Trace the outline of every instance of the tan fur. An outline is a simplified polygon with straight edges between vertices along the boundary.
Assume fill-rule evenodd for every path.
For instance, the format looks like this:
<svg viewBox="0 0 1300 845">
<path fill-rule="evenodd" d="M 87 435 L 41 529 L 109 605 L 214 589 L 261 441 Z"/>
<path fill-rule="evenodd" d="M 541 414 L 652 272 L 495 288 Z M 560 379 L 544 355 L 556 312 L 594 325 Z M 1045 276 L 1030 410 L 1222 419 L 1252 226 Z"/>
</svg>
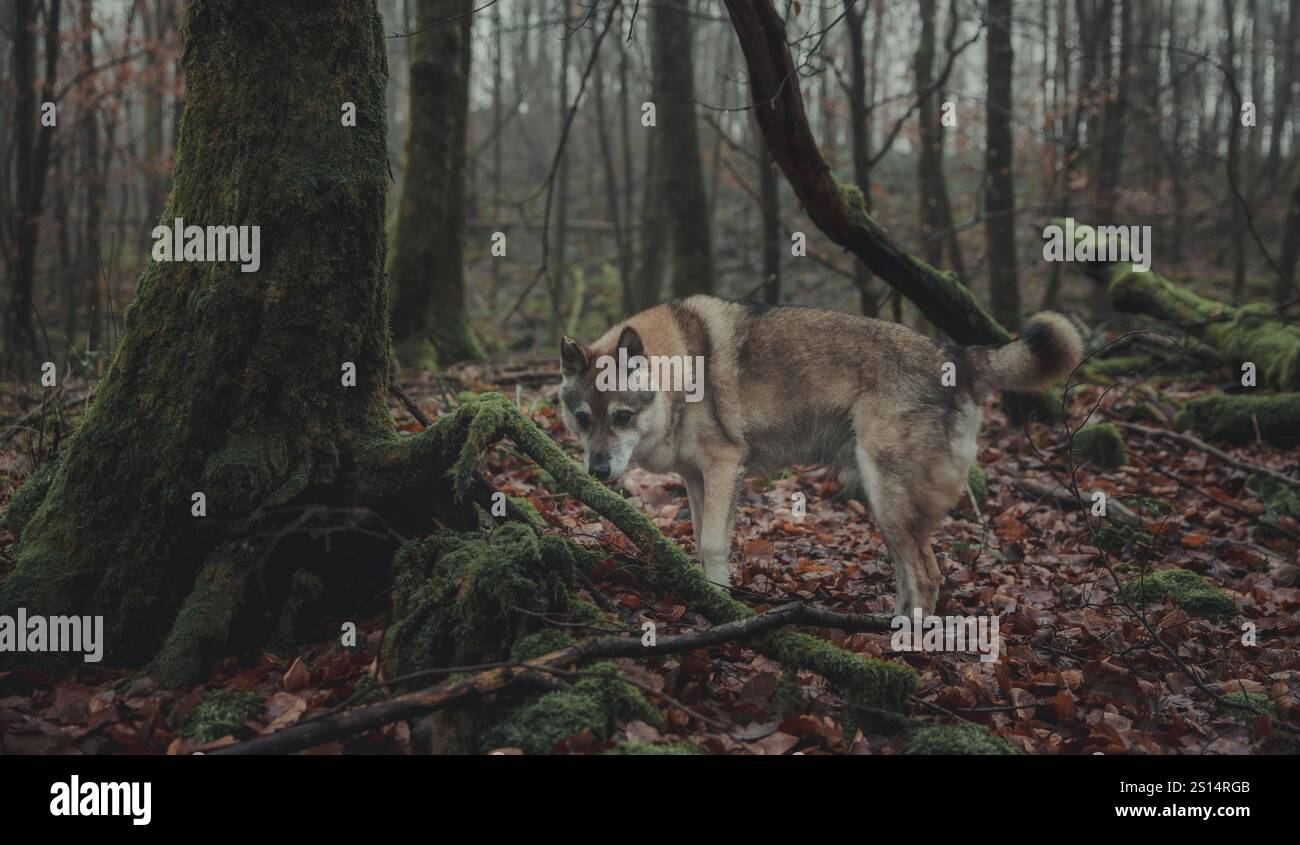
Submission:
<svg viewBox="0 0 1300 845">
<path fill-rule="evenodd" d="M 656 472 L 678 472 L 685 481 L 701 559 L 710 580 L 730 583 L 730 549 L 734 504 L 743 478 L 792 465 L 834 465 L 844 483 L 861 484 L 894 560 L 897 574 L 896 612 L 933 611 L 943 579 L 929 540 L 935 527 L 963 491 L 968 468 L 975 459 L 982 400 L 994 390 L 1036 388 L 1069 372 L 1079 361 L 1081 346 L 1076 330 L 1060 315 L 1040 314 L 1028 321 L 1021 341 L 994 348 L 966 348 L 939 344 L 896 324 L 813 308 L 753 306 L 702 295 L 648 309 L 613 327 L 589 348 L 565 338 L 565 378 L 560 391 L 563 421 L 583 444 L 587 463 L 616 478 L 632 463 Z M 592 365 L 601 355 L 616 355 L 621 341 L 643 347 L 645 355 L 705 356 L 703 401 L 690 403 L 678 392 L 623 393 L 596 390 Z M 941 381 L 945 363 L 954 364 L 956 383 L 946 387 Z"/>
</svg>

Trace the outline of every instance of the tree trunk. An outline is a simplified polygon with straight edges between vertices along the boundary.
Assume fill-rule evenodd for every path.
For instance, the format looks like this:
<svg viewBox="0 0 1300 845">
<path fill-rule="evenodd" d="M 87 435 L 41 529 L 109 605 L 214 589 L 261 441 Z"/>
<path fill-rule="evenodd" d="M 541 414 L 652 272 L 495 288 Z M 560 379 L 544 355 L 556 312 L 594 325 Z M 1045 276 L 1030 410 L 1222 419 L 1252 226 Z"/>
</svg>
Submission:
<svg viewBox="0 0 1300 845">
<path fill-rule="evenodd" d="M 142 272 L 114 360 L 85 416 L 50 471 L 32 478 L 16 495 L 7 519 L 20 507 L 16 566 L 0 587 L 0 613 L 103 615 L 106 659 L 118 663 L 147 659 L 172 630 L 158 670 L 173 682 L 202 672 L 240 606 L 239 577 L 257 564 L 250 540 L 232 541 L 244 516 L 303 501 L 347 501 L 356 498 L 358 471 L 367 453 L 396 440 L 385 403 L 388 363 L 383 218 L 387 171 L 385 151 L 385 61 L 382 22 L 370 0 L 284 0 L 255 9 L 229 0 L 191 0 L 185 33 L 188 92 L 173 182 L 161 222 L 260 226 L 261 269 L 244 274 L 236 263 L 149 262 Z M 346 99 L 357 104 L 357 126 L 341 126 L 339 105 Z M 192 516 L 192 495 L 206 496 L 207 517 Z M 344 365 L 355 365 L 355 386 L 342 386 Z M 172 625 L 184 600 L 183 624 Z"/>
<path fill-rule="evenodd" d="M 1276 174 L 1281 161 L 1281 151 L 1283 130 L 1287 122 L 1285 116 L 1289 113 L 1292 100 L 1292 85 L 1300 80 L 1300 75 L 1297 71 L 1297 61 L 1300 57 L 1300 50 L 1296 47 L 1300 38 L 1300 0 L 1289 0 L 1285 35 L 1280 39 L 1275 35 L 1274 96 L 1273 116 L 1271 124 L 1267 172 Z"/>
<path fill-rule="evenodd" d="M 34 308 L 33 298 L 36 253 L 39 242 L 39 230 L 52 143 L 56 127 L 42 126 L 36 91 L 35 10 L 32 0 L 16 0 L 14 20 L 14 112 L 16 192 L 9 230 L 13 242 L 8 253 L 8 277 L 11 285 L 6 325 L 7 350 L 10 360 L 15 363 L 36 353 L 38 344 L 33 320 Z M 44 46 L 45 73 L 40 98 L 40 103 L 53 101 L 58 63 L 60 0 L 52 0 L 47 10 Z"/>
<path fill-rule="evenodd" d="M 1297 257 L 1300 253 L 1300 173 L 1297 173 L 1290 196 L 1284 230 L 1280 260 L 1279 273 L 1275 283 L 1274 294 L 1275 304 L 1280 307 L 1292 302 L 1294 298 L 1297 262 Z"/>
<path fill-rule="evenodd" d="M 864 36 L 865 12 L 859 12 L 856 3 L 848 3 L 845 10 L 850 48 L 851 73 L 849 89 L 850 129 L 854 178 L 867 209 L 871 209 L 870 112 L 866 74 L 867 57 L 865 53 Z M 854 283 L 859 292 L 861 312 L 866 316 L 874 317 L 878 315 L 881 295 L 868 267 L 862 260 L 854 262 Z"/>
<path fill-rule="evenodd" d="M 990 279 L 991 304 L 994 317 L 1004 326 L 1013 329 L 1020 324 L 1020 301 L 1017 276 L 1017 255 L 1015 237 L 1015 205 L 1013 168 L 1012 99 L 1013 52 L 1011 42 L 1012 10 L 1011 0 L 990 0 L 988 7 L 988 27 L 985 174 L 985 230 Z"/>
<path fill-rule="evenodd" d="M 106 200 L 104 169 L 100 160 L 98 113 L 93 104 L 97 85 L 94 75 L 87 75 L 84 82 L 87 104 L 86 112 L 81 119 L 82 147 L 82 176 L 85 187 L 85 205 L 84 236 L 77 282 L 87 294 L 88 319 L 87 348 L 96 348 L 99 335 L 98 326 L 101 319 L 100 292 L 100 260 L 103 206 Z M 94 66 L 92 0 L 82 0 L 80 12 L 81 44 L 81 73 L 88 73 Z M 71 332 L 69 337 L 70 343 L 76 332 Z"/>
<path fill-rule="evenodd" d="M 715 285 L 711 241 L 696 119 L 691 39 L 691 18 L 687 10 L 674 4 L 661 4 L 651 10 L 651 46 L 656 108 L 656 128 L 658 157 L 656 175 L 660 183 L 659 199 L 667 209 L 672 255 L 671 286 L 674 297 L 683 297 L 698 293 L 712 293 Z"/>
<path fill-rule="evenodd" d="M 760 133 L 753 131 L 760 190 L 763 267 L 763 303 L 776 306 L 781 300 L 781 254 L 782 248 L 779 187 L 776 165 Z"/>
<path fill-rule="evenodd" d="M 554 247 L 554 271 L 549 273 L 550 293 L 552 300 L 552 348 L 557 344 L 564 330 L 563 315 L 567 313 L 564 300 L 568 277 L 567 254 L 569 186 L 569 156 L 567 145 L 560 152 L 555 191 L 556 197 Z M 568 81 L 570 60 L 570 45 L 576 34 L 566 33 L 561 44 L 561 58 L 558 70 L 559 107 L 555 113 L 557 120 L 556 139 L 562 139 L 570 105 Z M 567 31 L 567 16 L 568 4 L 564 3 L 565 27 Z"/>
<path fill-rule="evenodd" d="M 942 265 L 943 243 L 936 235 L 940 230 L 937 181 L 941 176 L 941 159 L 939 143 L 940 119 L 933 87 L 933 63 L 936 43 L 935 26 L 935 0 L 919 0 L 921 33 L 914 59 L 914 71 L 918 100 L 918 125 L 919 133 L 918 178 L 920 217 L 919 243 L 922 259 L 936 266 Z"/>
<path fill-rule="evenodd" d="M 392 329 L 401 363 L 428 368 L 483 357 L 466 312 L 464 270 L 466 129 L 468 108 L 470 0 L 417 0 L 410 73 L 410 107 L 403 182 L 388 273 L 393 288 Z M 462 17 L 435 25 L 458 14 Z"/>
</svg>

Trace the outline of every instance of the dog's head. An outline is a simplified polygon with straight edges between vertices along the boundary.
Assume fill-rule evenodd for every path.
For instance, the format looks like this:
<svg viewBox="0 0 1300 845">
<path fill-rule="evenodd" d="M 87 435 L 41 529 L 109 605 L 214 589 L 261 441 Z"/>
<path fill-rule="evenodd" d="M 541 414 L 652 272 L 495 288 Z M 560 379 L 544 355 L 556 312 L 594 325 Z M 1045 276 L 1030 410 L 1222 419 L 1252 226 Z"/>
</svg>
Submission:
<svg viewBox="0 0 1300 845">
<path fill-rule="evenodd" d="M 601 481 L 611 482 L 618 479 L 635 457 L 647 436 L 665 423 L 665 404 L 656 393 L 646 389 L 637 389 L 637 371 L 628 368 L 620 380 L 620 364 L 645 355 L 642 339 L 631 325 L 624 327 L 612 349 L 590 348 L 567 336 L 561 342 L 563 380 L 560 391 L 562 418 L 570 432 L 578 438 L 583 447 L 587 471 Z"/>
</svg>

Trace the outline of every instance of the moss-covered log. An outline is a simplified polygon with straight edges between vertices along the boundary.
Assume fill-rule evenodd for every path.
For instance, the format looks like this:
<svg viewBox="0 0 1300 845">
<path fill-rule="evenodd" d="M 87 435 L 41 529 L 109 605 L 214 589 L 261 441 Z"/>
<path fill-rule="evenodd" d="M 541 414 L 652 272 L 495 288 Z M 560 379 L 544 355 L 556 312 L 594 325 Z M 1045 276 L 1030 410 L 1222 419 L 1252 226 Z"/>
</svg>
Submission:
<svg viewBox="0 0 1300 845">
<path fill-rule="evenodd" d="M 1253 304 L 1238 308 L 1200 296 L 1176 285 L 1153 271 L 1137 272 L 1131 264 L 1121 263 L 1108 268 L 1111 302 L 1117 310 L 1146 314 L 1161 320 L 1187 325 L 1194 334 L 1216 349 L 1237 369 L 1246 361 L 1255 364 L 1259 385 L 1289 391 L 1300 389 L 1300 326 L 1278 321 L 1266 304 Z"/>
<path fill-rule="evenodd" d="M 233 609 L 208 602 L 228 584 L 234 559 L 226 542 L 243 517 L 291 502 L 336 500 L 352 494 L 357 449 L 395 436 L 386 405 L 388 354 L 383 215 L 388 170 L 385 153 L 385 50 L 381 18 L 370 0 L 290 0 L 250 5 L 229 0 L 193 0 L 183 34 L 187 92 L 171 192 L 162 216 L 163 224 L 260 226 L 260 267 L 252 273 L 229 261 L 150 262 L 141 273 L 116 355 L 91 405 L 49 476 L 36 476 L 17 498 L 21 506 L 16 568 L 0 586 L 0 613 L 104 615 L 106 660 L 137 664 L 151 657 L 166 637 L 177 666 L 197 667 L 192 655 L 207 653 L 221 630 L 194 632 L 199 644 L 178 642 L 187 632 L 172 622 L 189 594 L 190 620 L 221 618 Z M 356 126 L 342 122 L 344 102 L 356 104 Z M 204 495 L 207 516 L 195 516 L 195 493 Z M 344 381 L 345 369 L 355 368 L 355 385 Z"/>
<path fill-rule="evenodd" d="M 1206 438 L 1236 443 L 1249 443 L 1261 439 L 1279 446 L 1290 447 L 1300 443 L 1300 392 L 1268 395 L 1216 394 L 1197 398 L 1188 402 L 1176 415 L 1175 422 L 1179 427 L 1189 429 Z"/>
</svg>

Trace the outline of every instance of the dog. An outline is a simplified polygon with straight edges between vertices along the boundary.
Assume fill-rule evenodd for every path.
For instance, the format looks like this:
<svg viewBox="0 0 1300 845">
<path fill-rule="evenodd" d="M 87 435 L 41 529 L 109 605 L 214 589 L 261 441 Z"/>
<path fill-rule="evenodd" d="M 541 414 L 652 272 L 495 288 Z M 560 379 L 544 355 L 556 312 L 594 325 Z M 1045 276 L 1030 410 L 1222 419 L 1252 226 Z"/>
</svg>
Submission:
<svg viewBox="0 0 1300 845">
<path fill-rule="evenodd" d="M 699 556 L 709 581 L 730 585 L 730 550 L 735 508 L 744 479 L 793 465 L 833 466 L 842 485 L 863 490 L 892 557 L 896 573 L 895 614 L 934 613 L 943 578 L 930 541 L 935 527 L 965 489 L 968 470 L 975 460 L 983 400 L 995 391 L 1035 391 L 1071 372 L 1082 358 L 1079 332 L 1061 315 L 1045 311 L 1027 320 L 1018 340 L 997 347 L 965 347 L 937 342 L 895 323 L 810 307 L 762 305 L 699 295 L 649 308 L 617 324 L 588 348 L 567 335 L 560 341 L 563 378 L 559 393 L 563 422 L 582 444 L 587 472 L 611 483 L 633 464 L 654 472 L 676 472 L 684 479 Z"/>
</svg>

